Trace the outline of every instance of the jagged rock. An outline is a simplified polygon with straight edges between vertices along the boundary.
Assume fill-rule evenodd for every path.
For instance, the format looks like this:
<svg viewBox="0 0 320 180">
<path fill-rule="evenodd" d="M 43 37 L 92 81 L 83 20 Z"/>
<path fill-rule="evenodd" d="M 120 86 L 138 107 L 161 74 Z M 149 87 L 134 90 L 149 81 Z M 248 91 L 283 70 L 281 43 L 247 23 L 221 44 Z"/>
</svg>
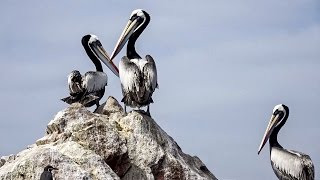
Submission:
<svg viewBox="0 0 320 180">
<path fill-rule="evenodd" d="M 133 111 L 126 115 L 116 99 L 109 97 L 106 103 L 102 104 L 97 110 L 96 113 L 92 113 L 80 104 L 74 103 L 68 108 L 58 113 L 49 123 L 46 130 L 46 135 L 35 143 L 16 155 L 7 156 L 0 159 L 0 179 L 12 179 L 16 180 L 23 179 L 39 179 L 44 167 L 49 164 L 60 169 L 52 172 L 55 179 L 80 179 L 115 180 L 120 179 L 124 180 L 157 179 L 162 180 L 166 179 L 170 180 L 175 179 L 216 179 L 214 175 L 208 170 L 198 157 L 193 157 L 183 153 L 175 141 L 161 129 L 153 119 L 138 112 Z"/>
</svg>

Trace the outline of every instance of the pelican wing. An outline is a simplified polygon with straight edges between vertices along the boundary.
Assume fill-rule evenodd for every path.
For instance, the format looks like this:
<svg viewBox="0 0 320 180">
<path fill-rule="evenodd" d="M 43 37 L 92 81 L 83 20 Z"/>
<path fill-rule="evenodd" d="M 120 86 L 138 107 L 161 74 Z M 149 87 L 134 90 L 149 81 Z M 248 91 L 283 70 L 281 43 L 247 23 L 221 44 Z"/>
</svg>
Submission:
<svg viewBox="0 0 320 180">
<path fill-rule="evenodd" d="M 309 155 L 299 152 L 293 150 L 289 150 L 287 151 L 295 155 L 296 155 L 297 158 L 300 158 L 300 162 L 301 162 L 303 168 L 299 179 L 306 180 L 314 180 L 314 166 L 312 161 Z"/>
<path fill-rule="evenodd" d="M 122 90 L 127 93 L 136 93 L 140 91 L 140 84 L 142 83 L 141 74 L 141 73 L 138 67 L 125 56 L 121 59 L 121 60 L 119 64 L 119 71 L 120 79 L 122 87 Z"/>
<path fill-rule="evenodd" d="M 145 87 L 148 88 L 146 89 L 152 93 L 153 91 L 154 93 L 155 88 L 158 88 L 157 77 L 157 71 L 155 62 L 153 58 L 149 55 L 146 56 L 147 63 L 144 65 L 143 70 L 144 79 Z"/>
<path fill-rule="evenodd" d="M 278 178 L 281 178 L 291 180 L 314 180 L 314 167 L 310 157 L 308 155 L 295 151 L 288 150 L 284 149 L 274 148 L 273 150 L 272 148 L 271 158 L 272 166 Z"/>
<path fill-rule="evenodd" d="M 87 71 L 83 77 L 82 82 L 83 89 L 84 87 L 88 93 L 96 92 L 97 91 L 102 90 L 107 85 L 108 79 L 107 75 L 103 72 L 99 72 L 89 71 L 88 72 Z"/>
</svg>

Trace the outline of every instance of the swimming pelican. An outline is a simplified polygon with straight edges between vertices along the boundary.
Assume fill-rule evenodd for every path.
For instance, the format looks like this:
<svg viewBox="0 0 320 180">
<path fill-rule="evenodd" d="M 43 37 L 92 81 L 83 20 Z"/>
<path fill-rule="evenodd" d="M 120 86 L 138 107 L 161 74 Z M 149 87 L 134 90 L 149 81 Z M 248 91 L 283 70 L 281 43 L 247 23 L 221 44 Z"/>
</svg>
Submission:
<svg viewBox="0 0 320 180">
<path fill-rule="evenodd" d="M 309 156 L 300 152 L 285 149 L 278 143 L 277 138 L 278 133 L 288 118 L 289 114 L 289 108 L 283 104 L 279 104 L 274 107 L 272 116 L 270 120 L 258 150 L 258 155 L 268 140 L 269 138 L 270 150 L 270 154 L 271 164 L 274 171 L 277 177 L 281 180 L 314 180 L 314 166 Z"/>
<path fill-rule="evenodd" d="M 112 61 L 115 57 L 121 50 L 128 40 L 127 49 L 127 54 L 120 60 L 119 67 L 119 72 L 123 96 L 122 102 L 124 102 L 125 106 L 125 113 L 126 111 L 126 106 L 129 106 L 133 108 L 138 107 L 139 110 L 140 107 L 147 106 L 147 113 L 150 117 L 149 104 L 153 103 L 152 96 L 153 93 L 158 86 L 157 79 L 157 73 L 155 61 L 153 59 L 150 55 L 146 55 L 144 59 L 136 52 L 135 47 L 135 43 L 138 38 L 147 26 L 150 21 L 150 16 L 146 11 L 139 9 L 132 11 L 130 18 L 128 23 L 124 29 L 117 43 L 111 56 Z"/>
<path fill-rule="evenodd" d="M 88 71 L 82 76 L 79 71 L 76 70 L 72 71 L 68 77 L 68 81 L 70 96 L 62 99 L 61 100 L 69 104 L 76 102 L 80 102 L 82 104 L 86 107 L 90 107 L 96 104 L 98 109 L 99 104 L 99 100 L 103 97 L 108 80 L 107 74 L 103 72 L 102 66 L 100 62 L 101 61 L 117 76 L 119 76 L 117 67 L 113 63 L 110 59 L 107 53 L 104 49 L 101 43 L 95 35 L 90 34 L 84 36 L 81 41 L 84 48 L 87 54 L 94 64 L 96 68 L 96 71 Z"/>
</svg>

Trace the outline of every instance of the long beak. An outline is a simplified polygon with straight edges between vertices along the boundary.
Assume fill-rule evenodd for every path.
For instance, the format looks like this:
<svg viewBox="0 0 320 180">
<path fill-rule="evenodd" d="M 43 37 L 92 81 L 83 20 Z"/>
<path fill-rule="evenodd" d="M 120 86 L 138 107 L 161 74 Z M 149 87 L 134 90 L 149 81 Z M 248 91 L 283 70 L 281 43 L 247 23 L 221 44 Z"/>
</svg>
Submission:
<svg viewBox="0 0 320 180">
<path fill-rule="evenodd" d="M 53 168 L 53 170 L 60 170 L 57 168 Z"/>
<path fill-rule="evenodd" d="M 94 41 L 90 43 L 89 44 L 89 45 L 95 55 L 111 70 L 115 75 L 119 77 L 119 71 L 117 67 L 111 60 L 109 56 L 99 40 L 95 41 Z"/>
<path fill-rule="evenodd" d="M 279 115 L 272 115 L 270 119 L 269 123 L 267 127 L 262 140 L 258 150 L 258 154 L 259 154 L 264 146 L 268 140 L 270 136 L 278 121 L 278 119 Z"/>
<path fill-rule="evenodd" d="M 133 20 L 129 20 L 129 21 L 123 31 L 113 51 L 111 55 L 111 59 L 112 61 L 115 57 L 121 50 L 130 37 L 134 31 L 140 24 L 138 21 L 139 16 L 138 18 L 137 18 Z"/>
</svg>

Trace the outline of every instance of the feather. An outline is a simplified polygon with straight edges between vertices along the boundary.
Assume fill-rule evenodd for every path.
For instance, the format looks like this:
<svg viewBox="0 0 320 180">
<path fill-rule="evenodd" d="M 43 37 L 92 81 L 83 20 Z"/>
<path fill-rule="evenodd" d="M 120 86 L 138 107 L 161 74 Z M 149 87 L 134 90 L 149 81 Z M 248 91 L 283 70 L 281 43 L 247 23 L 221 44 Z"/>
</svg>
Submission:
<svg viewBox="0 0 320 180">
<path fill-rule="evenodd" d="M 125 57 L 122 58 L 119 64 L 119 72 L 120 80 L 122 85 L 123 91 L 127 93 L 132 92 L 140 91 L 141 78 L 141 73 L 138 67 L 125 56 Z"/>
<path fill-rule="evenodd" d="M 82 85 L 82 77 L 79 71 L 75 70 L 71 72 L 68 77 L 68 83 L 70 94 L 71 95 L 73 96 L 79 94 L 83 93 L 83 89 L 81 83 Z"/>
<path fill-rule="evenodd" d="M 270 159 L 271 157 L 272 166 L 278 178 L 286 180 L 286 179 L 291 180 L 314 180 L 314 167 L 310 157 L 307 155 L 300 152 L 285 149 L 277 147 L 272 147 L 271 154 Z"/>
<path fill-rule="evenodd" d="M 121 84 L 122 89 L 124 97 L 122 101 L 127 105 L 134 107 L 138 107 L 145 106 L 153 102 L 151 97 L 154 91 L 157 86 L 157 73 L 155 63 L 151 56 L 147 55 L 145 59 L 129 59 L 125 55 L 121 60 L 119 66 L 119 72 Z"/>
<path fill-rule="evenodd" d="M 87 72 L 86 72 L 83 78 L 82 87 L 87 90 L 85 91 L 88 93 L 95 92 L 104 89 L 107 84 L 108 80 L 106 73 L 97 71 L 89 71 Z"/>
<path fill-rule="evenodd" d="M 159 87 L 158 86 L 157 79 L 157 72 L 156 65 L 153 59 L 150 55 L 147 55 L 146 57 L 147 63 L 144 65 L 143 70 L 145 86 L 150 92 L 154 92 L 155 88 Z"/>
</svg>

